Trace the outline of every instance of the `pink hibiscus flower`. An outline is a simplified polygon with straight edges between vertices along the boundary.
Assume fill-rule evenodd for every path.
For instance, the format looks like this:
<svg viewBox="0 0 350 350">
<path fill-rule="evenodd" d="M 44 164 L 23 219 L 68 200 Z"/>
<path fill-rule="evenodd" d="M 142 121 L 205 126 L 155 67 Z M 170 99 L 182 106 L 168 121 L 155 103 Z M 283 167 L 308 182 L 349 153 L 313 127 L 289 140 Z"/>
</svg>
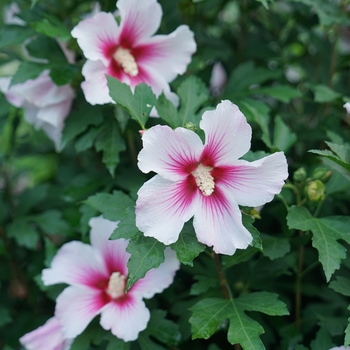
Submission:
<svg viewBox="0 0 350 350">
<path fill-rule="evenodd" d="M 56 149 L 59 149 L 64 122 L 70 111 L 73 99 L 75 95 L 74 91 L 69 84 L 58 86 L 54 84 L 49 75 L 49 70 L 44 70 L 35 80 L 28 80 L 23 83 L 14 85 L 10 87 L 11 77 L 6 77 L 0 78 L 0 91 L 3 92 L 9 103 L 19 108 L 23 108 L 24 112 L 24 117 L 28 123 L 33 125 L 37 129 L 43 129 L 50 139 L 55 143 Z"/>
<path fill-rule="evenodd" d="M 112 102 L 108 89 L 106 75 L 112 76 L 129 85 L 132 89 L 142 81 L 152 87 L 154 93 L 158 95 L 163 91 L 170 100 L 177 104 L 178 97 L 170 91 L 169 83 L 179 74 L 184 73 L 196 48 L 193 34 L 186 25 L 182 25 L 169 35 L 153 35 L 159 27 L 162 15 L 161 6 L 154 0 L 118 0 L 117 5 L 120 12 L 121 21 L 119 26 L 112 13 L 99 12 L 94 16 L 80 22 L 72 31 L 72 36 L 76 38 L 87 59 L 82 70 L 85 80 L 81 85 L 87 101 L 91 104 L 104 104 Z"/>
<path fill-rule="evenodd" d="M 33 331 L 26 334 L 19 339 L 20 343 L 28 350 L 68 350 L 70 347 L 73 339 L 65 339 L 63 335 L 59 321 L 54 317 L 52 317 L 42 326 Z"/>
<path fill-rule="evenodd" d="M 170 244 L 176 242 L 184 223 L 194 216 L 194 228 L 199 241 L 213 248 L 215 252 L 232 255 L 237 248 L 244 249 L 252 242 L 252 236 L 242 224 L 241 212 L 238 205 L 254 207 L 262 205 L 272 200 L 275 194 L 279 193 L 288 175 L 286 159 L 282 151 L 253 162 L 237 159 L 249 151 L 251 138 L 251 128 L 237 106 L 228 101 L 222 101 L 215 110 L 204 112 L 200 125 L 205 133 L 205 142 L 204 146 L 198 135 L 192 131 L 180 127 L 174 130 L 167 126 L 156 125 L 142 135 L 143 147 L 138 156 L 140 170 L 146 173 L 152 171 L 159 173 L 144 184 L 139 190 L 136 205 L 136 225 L 147 236 L 153 237 L 165 244 Z"/>
<path fill-rule="evenodd" d="M 52 260 L 51 267 L 43 270 L 42 279 L 45 285 L 60 283 L 66 283 L 70 285 L 57 297 L 55 314 L 61 325 L 64 338 L 73 338 L 82 333 L 87 326 L 94 317 L 101 313 L 100 325 L 106 330 L 110 330 L 116 336 L 126 341 L 131 341 L 136 339 L 140 331 L 145 329 L 151 314 L 142 299 L 151 297 L 155 294 L 161 292 L 172 283 L 175 273 L 179 267 L 179 263 L 174 252 L 168 247 L 165 252 L 165 261 L 158 268 L 148 271 L 144 278 L 137 281 L 127 293 L 125 287 L 128 273 L 127 264 L 130 254 L 125 251 L 129 241 L 123 239 L 115 240 L 108 240 L 111 234 L 117 226 L 118 222 L 113 222 L 100 217 L 90 219 L 91 232 L 90 236 L 91 246 L 75 240 L 63 245 Z"/>
</svg>

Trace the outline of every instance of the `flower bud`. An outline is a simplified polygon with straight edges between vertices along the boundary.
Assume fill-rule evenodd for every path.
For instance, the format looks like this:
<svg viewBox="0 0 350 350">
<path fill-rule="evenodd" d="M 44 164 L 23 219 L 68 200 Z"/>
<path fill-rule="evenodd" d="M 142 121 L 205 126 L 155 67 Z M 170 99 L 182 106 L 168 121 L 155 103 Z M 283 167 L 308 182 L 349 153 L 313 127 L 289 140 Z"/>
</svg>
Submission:
<svg viewBox="0 0 350 350">
<path fill-rule="evenodd" d="M 314 180 L 320 180 L 325 183 L 326 182 L 327 182 L 332 174 L 331 170 L 323 168 L 316 168 L 313 172 L 311 176 L 311 179 Z"/>
<path fill-rule="evenodd" d="M 293 178 L 296 183 L 300 183 L 306 180 L 307 175 L 306 170 L 302 167 L 294 171 Z"/>
<path fill-rule="evenodd" d="M 313 202 L 322 201 L 324 200 L 325 190 L 325 186 L 322 181 L 318 180 L 311 181 L 308 183 L 307 184 L 305 188 L 306 195 L 309 200 Z"/>
<path fill-rule="evenodd" d="M 197 128 L 195 124 L 191 122 L 187 122 L 186 124 L 185 122 L 184 128 L 188 129 L 189 130 L 196 132 Z"/>
</svg>

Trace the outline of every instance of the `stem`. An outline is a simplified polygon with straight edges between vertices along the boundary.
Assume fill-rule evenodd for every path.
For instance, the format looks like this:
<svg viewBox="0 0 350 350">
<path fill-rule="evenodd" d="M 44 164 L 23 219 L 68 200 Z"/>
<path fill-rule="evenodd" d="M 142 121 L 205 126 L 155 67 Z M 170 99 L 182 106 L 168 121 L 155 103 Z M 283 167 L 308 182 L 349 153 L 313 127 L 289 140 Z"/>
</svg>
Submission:
<svg viewBox="0 0 350 350">
<path fill-rule="evenodd" d="M 233 299 L 232 293 L 228 284 L 225 276 L 223 271 L 222 270 L 221 263 L 218 255 L 213 251 L 212 253 L 212 257 L 215 263 L 216 268 L 217 270 L 221 288 L 224 298 L 230 300 L 228 299 Z"/>
<path fill-rule="evenodd" d="M 303 270 L 304 252 L 304 245 L 299 246 L 298 263 L 298 267 L 296 284 L 295 305 L 296 310 L 295 319 L 296 328 L 299 329 L 301 328 L 301 314 L 302 302 L 301 297 L 302 279 L 303 273 L 302 268 Z M 301 231 L 299 231 L 299 235 L 302 236 L 305 234 Z"/>
</svg>

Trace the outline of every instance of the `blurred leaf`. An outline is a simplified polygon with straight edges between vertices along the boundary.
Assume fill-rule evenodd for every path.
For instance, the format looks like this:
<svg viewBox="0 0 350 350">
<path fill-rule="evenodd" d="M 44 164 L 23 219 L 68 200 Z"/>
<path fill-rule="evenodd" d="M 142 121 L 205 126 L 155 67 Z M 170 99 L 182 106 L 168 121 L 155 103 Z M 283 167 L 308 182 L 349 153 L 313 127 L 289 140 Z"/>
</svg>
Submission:
<svg viewBox="0 0 350 350">
<path fill-rule="evenodd" d="M 47 237 L 44 237 L 45 247 L 45 258 L 44 263 L 45 267 L 49 267 L 53 258 L 56 254 L 58 249 L 57 248 Z"/>
<path fill-rule="evenodd" d="M 286 103 L 288 103 L 293 99 L 302 97 L 302 94 L 295 88 L 285 85 L 279 85 L 277 86 L 265 87 L 251 90 L 253 94 L 264 94 L 272 97 L 279 101 Z"/>
<path fill-rule="evenodd" d="M 31 221 L 36 223 L 44 233 L 52 235 L 57 234 L 67 234 L 69 230 L 69 226 L 66 221 L 62 219 L 62 213 L 58 210 L 53 209 L 42 212 L 41 214 L 33 215 L 29 217 Z"/>
<path fill-rule="evenodd" d="M 31 209 L 44 200 L 48 194 L 49 189 L 49 185 L 47 184 L 41 184 L 29 189 L 27 189 L 19 194 L 18 199 L 17 214 L 21 215 L 25 214 Z"/>
<path fill-rule="evenodd" d="M 202 275 L 195 275 L 194 278 L 197 282 L 193 283 L 190 290 L 190 295 L 199 295 L 206 292 L 211 288 L 217 288 L 220 286 L 220 282 L 218 278 L 214 278 Z"/>
<path fill-rule="evenodd" d="M 277 294 L 266 292 L 254 292 L 235 299 L 227 300 L 226 299 L 212 298 L 204 299 L 198 302 L 190 309 L 193 313 L 189 321 L 192 326 L 192 339 L 201 338 L 208 339 L 216 330 L 221 322 L 227 318 L 230 322 L 228 333 L 228 339 L 231 344 L 239 343 L 244 350 L 252 349 L 261 350 L 265 348 L 259 337 L 264 331 L 263 327 L 257 322 L 245 314 L 245 311 L 258 311 L 270 315 L 288 315 L 288 311 L 285 304 L 277 299 Z"/>
<path fill-rule="evenodd" d="M 103 151 L 103 155 L 102 160 L 106 166 L 111 176 L 114 177 L 115 169 L 119 162 L 119 153 L 127 148 L 126 147 L 124 141 L 120 133 L 118 124 L 115 119 L 110 119 L 104 126 L 97 138 L 95 145 L 96 151 Z"/>
<path fill-rule="evenodd" d="M 345 330 L 345 336 L 344 345 L 346 346 L 350 345 L 350 318 L 348 318 L 348 324 Z M 350 306 L 349 304 L 348 310 L 350 311 Z"/>
<path fill-rule="evenodd" d="M 342 96 L 342 95 L 328 87 L 329 86 L 318 84 L 320 85 L 310 85 L 310 87 L 313 91 L 315 95 L 315 102 L 324 103 L 333 101 Z"/>
<path fill-rule="evenodd" d="M 134 205 L 134 202 L 127 195 L 120 191 L 113 191 L 113 194 L 105 193 L 98 193 L 89 197 L 85 202 L 95 209 L 102 213 L 105 218 L 109 220 L 116 221 L 120 220 L 126 216 L 126 209 L 129 207 Z"/>
<path fill-rule="evenodd" d="M 35 31 L 28 27 L 16 25 L 6 25 L 1 29 L 0 34 L 0 49 L 10 45 L 18 44 L 22 44 L 25 40 L 35 35 Z"/>
<path fill-rule="evenodd" d="M 36 31 L 49 37 L 61 40 L 62 41 L 67 41 L 71 36 L 69 29 L 65 27 L 61 20 L 56 17 L 51 15 L 45 14 L 45 18 L 43 18 L 39 21 L 31 24 L 35 31 Z"/>
<path fill-rule="evenodd" d="M 36 249 L 40 237 L 38 233 L 31 223 L 30 223 L 29 219 L 24 217 L 20 217 L 15 220 L 7 226 L 7 236 L 16 240 L 17 244 L 24 247 L 32 250 Z"/>
<path fill-rule="evenodd" d="M 164 253 L 165 245 L 151 237 L 147 237 L 140 235 L 135 237 L 130 240 L 126 250 L 131 254 L 127 264 L 128 270 L 128 275 L 126 289 L 129 290 L 136 281 L 144 277 L 147 272 L 153 268 L 157 268 L 165 260 Z"/>
<path fill-rule="evenodd" d="M 204 251 L 206 247 L 205 245 L 199 242 L 195 234 L 192 223 L 185 223 L 184 227 L 181 232 L 178 239 L 175 243 L 171 244 L 171 248 L 172 247 L 176 253 L 177 257 L 182 263 L 186 265 L 193 266 L 193 259 L 197 257 L 200 253 Z"/>
<path fill-rule="evenodd" d="M 132 119 L 138 122 L 142 129 L 145 129 L 145 125 L 148 119 L 150 113 L 152 109 L 156 103 L 156 97 L 151 88 L 143 83 L 136 86 L 133 94 L 129 86 L 125 84 L 114 78 L 107 75 L 108 86 L 110 91 L 110 95 L 114 101 L 118 103 L 126 109 L 129 113 Z"/>
<path fill-rule="evenodd" d="M 146 336 L 141 333 L 139 335 L 137 340 L 141 350 L 166 350 L 164 347 L 156 343 Z"/>
<path fill-rule="evenodd" d="M 125 342 L 121 339 L 118 338 L 111 333 L 109 333 L 108 336 L 108 344 L 106 348 L 106 350 L 129 350 L 130 348 L 131 343 L 129 342 Z"/>
<path fill-rule="evenodd" d="M 270 236 L 265 234 L 263 237 L 263 244 L 264 252 L 263 250 L 264 255 L 268 257 L 270 260 L 274 260 L 282 257 L 289 253 L 291 248 L 289 240 L 287 238 Z"/>
<path fill-rule="evenodd" d="M 310 343 L 311 350 L 327 350 L 331 349 L 332 345 L 332 340 L 326 328 L 322 327 L 317 333 L 316 338 Z"/>
<path fill-rule="evenodd" d="M 290 148 L 292 146 L 296 143 L 297 139 L 297 135 L 291 131 L 289 127 L 284 123 L 281 117 L 277 116 L 275 118 L 274 128 L 273 147 L 277 148 L 280 151 L 287 152 Z"/>
<path fill-rule="evenodd" d="M 84 151 L 92 147 L 98 134 L 99 134 L 104 127 L 105 126 L 102 126 L 98 127 L 90 127 L 87 132 L 86 132 L 80 136 L 77 137 L 77 140 L 74 145 L 76 152 L 79 153 Z"/>
<path fill-rule="evenodd" d="M 47 66 L 43 64 L 31 62 L 22 62 L 14 76 L 12 78 L 10 85 L 11 86 L 18 84 L 23 83 L 28 80 L 33 80 L 37 78 L 46 68 L 47 70 Z"/>
<path fill-rule="evenodd" d="M 78 71 L 77 67 L 73 65 L 71 65 L 66 62 L 67 63 L 60 63 L 51 64 L 49 65 L 50 71 L 50 76 L 52 80 L 55 84 L 59 86 L 64 85 L 69 83 L 73 80 L 76 75 Z"/>
<path fill-rule="evenodd" d="M 6 326 L 8 324 L 12 322 L 12 317 L 11 317 L 9 309 L 5 308 L 0 305 L 0 327 Z"/>
<path fill-rule="evenodd" d="M 249 260 L 256 254 L 259 253 L 257 249 L 250 246 L 246 247 L 248 248 L 242 250 L 238 249 L 234 254 L 235 255 L 229 256 L 223 255 L 222 258 L 222 263 L 223 269 L 226 269 L 230 267 Z"/>
<path fill-rule="evenodd" d="M 156 104 L 156 108 L 160 118 L 167 122 L 174 130 L 177 127 L 183 126 L 181 115 L 177 113 L 177 109 L 176 108 L 171 101 L 169 101 L 165 96 L 163 92 L 159 97 Z"/>
<path fill-rule="evenodd" d="M 319 260 L 323 267 L 328 282 L 334 272 L 340 267 L 340 261 L 346 257 L 346 248 L 336 240 L 341 239 L 350 244 L 350 217 L 342 216 L 332 216 L 324 218 L 313 218 L 308 210 L 303 207 L 292 206 L 288 209 L 287 224 L 290 229 L 298 229 L 304 231 L 311 230 L 313 234 L 312 241 L 312 245 L 319 251 Z"/>
<path fill-rule="evenodd" d="M 181 125 L 179 126 L 184 126 L 186 123 L 191 122 L 198 126 L 201 115 L 197 115 L 196 113 L 201 105 L 206 102 L 209 98 L 209 93 L 206 87 L 202 81 L 198 78 L 194 76 L 190 76 L 183 81 L 178 88 L 177 92 L 180 98 L 180 108 L 178 114 L 178 119 L 181 118 Z M 170 113 L 173 113 L 172 109 Z"/>
<path fill-rule="evenodd" d="M 335 291 L 345 296 L 350 296 L 350 279 L 347 278 L 342 276 L 336 276 L 336 280 L 334 280 L 329 283 L 329 287 Z"/>
<path fill-rule="evenodd" d="M 26 44 L 26 46 L 29 54 L 37 58 L 45 59 L 50 62 L 54 62 L 65 63 L 66 59 L 64 54 L 57 42 L 57 41 L 53 39 L 43 35 L 38 35 Z"/>
</svg>

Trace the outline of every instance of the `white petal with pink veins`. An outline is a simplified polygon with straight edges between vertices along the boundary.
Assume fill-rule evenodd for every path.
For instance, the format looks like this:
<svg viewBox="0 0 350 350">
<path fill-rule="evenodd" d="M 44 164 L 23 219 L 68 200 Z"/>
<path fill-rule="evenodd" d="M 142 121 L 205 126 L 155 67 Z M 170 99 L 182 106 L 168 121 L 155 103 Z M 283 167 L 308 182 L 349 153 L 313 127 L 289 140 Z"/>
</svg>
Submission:
<svg viewBox="0 0 350 350">
<path fill-rule="evenodd" d="M 111 330 L 112 334 L 125 341 L 132 341 L 137 339 L 139 333 L 145 329 L 150 318 L 150 312 L 146 307 L 144 302 L 140 299 L 129 296 L 125 300 L 118 302 L 111 302 L 102 309 L 100 323 L 103 328 L 107 330 Z"/>
<path fill-rule="evenodd" d="M 79 45 L 83 51 L 86 58 L 93 61 L 101 60 L 106 67 L 110 60 L 111 54 L 110 49 L 114 47 L 115 49 L 119 43 L 120 28 L 119 28 L 115 18 L 111 13 L 100 12 L 92 17 L 79 22 L 77 26 L 74 27 L 71 33 L 73 37 L 77 39 Z"/>
<path fill-rule="evenodd" d="M 180 267 L 180 263 L 176 257 L 176 253 L 169 247 L 164 250 L 165 261 L 157 268 L 151 270 L 147 272 L 144 278 L 140 279 L 134 284 L 129 292 L 130 294 L 138 296 L 142 298 L 152 298 L 156 293 L 160 293 L 172 284 L 176 272 Z"/>
<path fill-rule="evenodd" d="M 137 0 L 119 0 L 116 5 L 120 11 L 121 21 L 121 37 L 123 41 L 131 43 L 135 46 L 137 44 L 148 38 L 154 34 L 160 26 L 162 14 L 162 10 L 160 4 L 155 0 L 145 0 L 141 1 Z"/>
<path fill-rule="evenodd" d="M 215 193 L 208 197 L 202 196 L 201 204 L 195 214 L 193 223 L 198 240 L 199 241 L 209 246 L 213 246 L 213 250 L 217 253 L 231 255 L 235 252 L 237 248 L 244 249 L 251 243 L 252 237 L 248 230 L 243 226 L 241 213 L 238 206 L 230 195 L 223 189 L 216 185 Z"/>
<path fill-rule="evenodd" d="M 147 49 L 144 55 L 140 56 L 138 63 L 140 65 L 151 67 L 156 70 L 168 82 L 172 81 L 178 75 L 180 75 L 186 72 L 187 66 L 191 61 L 191 57 L 196 50 L 196 44 L 194 39 L 194 35 L 186 25 L 181 25 L 173 32 L 168 35 L 158 35 L 153 37 L 142 43 L 142 46 L 147 46 Z"/>
<path fill-rule="evenodd" d="M 237 161 L 235 166 L 228 167 L 226 174 L 222 179 L 222 183 L 225 187 L 227 191 L 230 191 L 239 205 L 254 207 L 259 206 L 271 201 L 274 197 L 275 194 L 280 193 L 285 180 L 288 176 L 288 171 L 287 162 L 283 152 L 278 152 L 253 162 L 249 162 L 242 160 Z"/>
<path fill-rule="evenodd" d="M 87 60 L 82 69 L 82 73 L 86 80 L 82 82 L 81 87 L 84 93 L 87 102 L 93 105 L 100 104 L 104 104 L 113 102 L 113 101 L 109 94 L 109 90 L 107 85 L 106 72 L 106 68 L 101 61 L 91 61 Z"/>
<path fill-rule="evenodd" d="M 166 126 L 156 125 L 144 133 L 142 137 L 143 147 L 138 156 L 138 165 L 141 171 L 147 173 L 151 171 L 155 171 L 165 179 L 169 179 L 174 181 L 182 179 L 189 174 L 188 166 L 193 166 L 198 160 L 203 147 L 202 141 L 194 132 L 183 128 L 178 128 L 174 131 L 170 127 Z"/>
<path fill-rule="evenodd" d="M 189 220 L 194 214 L 198 201 L 199 194 L 197 189 L 193 187 L 188 188 L 189 185 L 186 179 L 178 182 L 174 182 L 164 179 L 158 175 L 156 175 L 142 186 L 138 192 L 138 199 L 136 203 L 136 226 L 143 232 L 145 236 L 150 236 L 155 238 L 164 244 L 168 245 L 177 241 L 180 232 L 185 222 Z"/>
<path fill-rule="evenodd" d="M 96 285 L 101 280 L 109 278 L 109 273 L 99 252 L 91 246 L 77 241 L 73 241 L 63 245 L 58 251 L 51 263 L 51 267 L 43 270 L 42 274 L 42 278 L 44 285 L 49 285 L 59 283 L 64 283 L 76 285 L 84 285 L 92 287 Z"/>
<path fill-rule="evenodd" d="M 69 286 L 57 297 L 56 304 L 55 315 L 59 320 L 62 327 L 62 332 L 66 338 L 74 338 L 83 332 L 92 319 L 101 312 L 101 310 L 108 302 L 104 297 L 101 290 L 96 290 L 83 286 Z"/>
<path fill-rule="evenodd" d="M 68 350 L 73 340 L 64 338 L 61 327 L 60 323 L 56 317 L 52 317 L 43 325 L 32 331 L 26 334 L 19 339 L 20 343 L 28 350 Z"/>
<path fill-rule="evenodd" d="M 250 150 L 250 144 L 252 131 L 244 116 L 240 111 L 237 106 L 226 99 L 219 104 L 215 110 L 204 112 L 202 119 L 200 123 L 200 128 L 204 130 L 205 134 L 205 145 L 204 154 L 214 161 L 214 166 L 229 165 Z"/>
</svg>

